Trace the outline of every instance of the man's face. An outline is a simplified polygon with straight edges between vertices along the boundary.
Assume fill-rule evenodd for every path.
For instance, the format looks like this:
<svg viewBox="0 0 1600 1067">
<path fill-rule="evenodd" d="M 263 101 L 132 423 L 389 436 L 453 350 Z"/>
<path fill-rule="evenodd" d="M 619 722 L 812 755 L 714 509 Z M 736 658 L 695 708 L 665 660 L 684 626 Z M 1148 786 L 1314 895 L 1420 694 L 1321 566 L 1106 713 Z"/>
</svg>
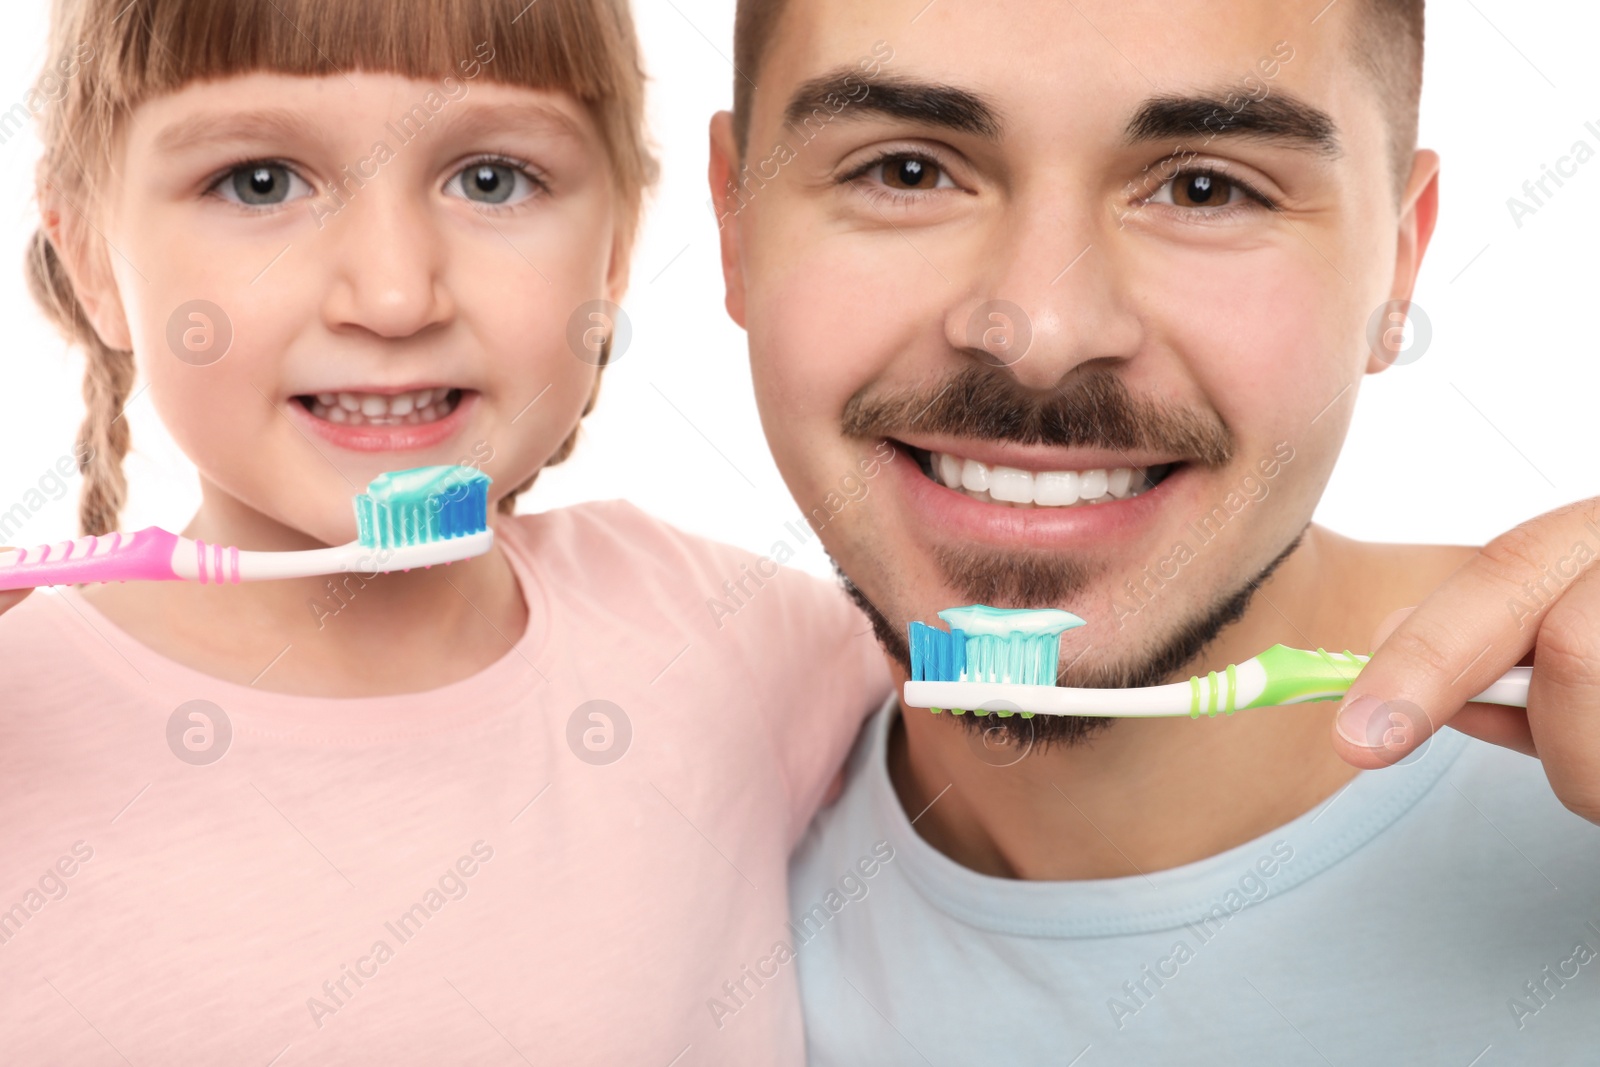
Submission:
<svg viewBox="0 0 1600 1067">
<path fill-rule="evenodd" d="M 760 72 L 741 189 L 720 199 L 730 312 L 748 329 L 757 399 L 779 469 L 836 562 L 886 624 L 892 652 L 907 622 L 959 604 L 1067 608 L 1089 623 L 1065 635 L 1062 661 L 1073 684 L 1146 684 L 1195 655 L 1303 531 L 1335 461 L 1362 373 L 1383 367 L 1368 343 L 1369 318 L 1391 297 L 1407 298 L 1432 212 L 1431 155 L 1413 176 L 1408 195 L 1427 184 L 1420 241 L 1399 216 L 1380 96 L 1348 47 L 1346 18 L 1366 16 L 1355 3 L 1323 12 L 1267 0 L 1213 0 L 1175 5 L 1144 0 L 1007 0 L 986 4 L 793 0 Z M 713 183 L 733 149 L 726 117 L 714 125 Z M 844 500 L 842 481 L 873 470 L 866 495 Z"/>
</svg>

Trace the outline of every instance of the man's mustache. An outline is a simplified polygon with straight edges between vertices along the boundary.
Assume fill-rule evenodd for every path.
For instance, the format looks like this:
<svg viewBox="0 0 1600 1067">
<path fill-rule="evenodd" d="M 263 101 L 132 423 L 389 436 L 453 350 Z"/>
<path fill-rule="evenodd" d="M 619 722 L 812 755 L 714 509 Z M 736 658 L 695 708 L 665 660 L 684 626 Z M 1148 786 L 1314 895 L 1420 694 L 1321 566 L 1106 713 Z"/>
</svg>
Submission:
<svg viewBox="0 0 1600 1067">
<path fill-rule="evenodd" d="M 941 386 L 880 395 L 861 391 L 849 399 L 842 415 L 842 431 L 846 437 L 903 439 L 923 433 L 1003 443 L 1153 452 L 1212 467 L 1226 466 L 1235 453 L 1233 438 L 1219 416 L 1133 396 L 1120 378 L 1110 371 L 1098 370 L 1069 378 L 1059 389 L 1041 391 L 1028 388 L 1003 369 L 972 365 Z"/>
</svg>

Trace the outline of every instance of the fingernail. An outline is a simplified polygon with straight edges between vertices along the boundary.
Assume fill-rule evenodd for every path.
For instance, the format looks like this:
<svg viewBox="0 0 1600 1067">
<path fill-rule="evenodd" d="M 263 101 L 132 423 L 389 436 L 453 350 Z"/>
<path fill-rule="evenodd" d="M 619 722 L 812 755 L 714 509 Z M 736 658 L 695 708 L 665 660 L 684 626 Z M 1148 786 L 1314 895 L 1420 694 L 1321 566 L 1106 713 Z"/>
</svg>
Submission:
<svg viewBox="0 0 1600 1067">
<path fill-rule="evenodd" d="M 1429 715 L 1417 704 L 1405 699 L 1382 700 L 1371 696 L 1362 696 L 1350 701 L 1336 715 L 1336 731 L 1350 744 L 1371 750 L 1379 750 L 1391 753 L 1409 752 L 1433 734 L 1434 728 Z"/>
<path fill-rule="evenodd" d="M 1336 729 L 1339 735 L 1350 744 L 1363 748 L 1374 749 L 1387 747 L 1385 736 L 1388 730 L 1387 717 L 1384 713 L 1385 702 L 1374 696 L 1364 695 L 1349 701 L 1340 708 L 1336 717 Z"/>
</svg>

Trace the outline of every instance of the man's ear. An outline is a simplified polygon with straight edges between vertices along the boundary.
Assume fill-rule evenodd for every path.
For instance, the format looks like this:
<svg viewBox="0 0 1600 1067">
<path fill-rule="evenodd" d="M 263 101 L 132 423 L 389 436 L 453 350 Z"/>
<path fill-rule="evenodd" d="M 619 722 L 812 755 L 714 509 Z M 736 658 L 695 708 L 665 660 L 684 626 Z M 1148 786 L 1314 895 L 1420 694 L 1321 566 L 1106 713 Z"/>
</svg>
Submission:
<svg viewBox="0 0 1600 1067">
<path fill-rule="evenodd" d="M 71 282 L 76 298 L 91 326 L 105 346 L 122 351 L 131 351 L 133 347 L 124 307 L 110 264 L 107 243 L 75 207 L 51 185 L 47 183 L 41 186 L 38 195 L 42 227 Z"/>
<path fill-rule="evenodd" d="M 1435 229 L 1438 213 L 1438 182 L 1441 158 L 1433 150 L 1423 149 L 1415 153 L 1412 170 L 1402 198 L 1398 226 L 1395 267 L 1389 300 L 1409 304 L 1424 255 Z M 1373 354 L 1367 364 L 1367 373 L 1378 373 L 1391 365 Z"/>
<path fill-rule="evenodd" d="M 741 326 L 745 327 L 745 297 L 742 243 L 737 215 L 745 204 L 739 195 L 737 177 L 740 172 L 739 155 L 733 129 L 732 112 L 722 111 L 712 117 L 710 125 L 710 146 L 708 175 L 713 213 L 717 220 L 725 285 L 725 306 L 731 318 Z"/>
</svg>

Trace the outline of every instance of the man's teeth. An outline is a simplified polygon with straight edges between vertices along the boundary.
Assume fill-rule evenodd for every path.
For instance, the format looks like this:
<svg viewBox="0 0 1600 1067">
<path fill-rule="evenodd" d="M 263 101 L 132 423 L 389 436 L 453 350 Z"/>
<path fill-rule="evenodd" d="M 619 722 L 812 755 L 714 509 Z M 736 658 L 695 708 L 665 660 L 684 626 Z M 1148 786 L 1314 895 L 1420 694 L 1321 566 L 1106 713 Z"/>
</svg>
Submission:
<svg viewBox="0 0 1600 1067">
<path fill-rule="evenodd" d="M 1097 504 L 1136 496 L 1150 488 L 1149 468 L 1122 468 L 1036 472 L 1001 466 L 990 466 L 975 460 L 934 452 L 930 457 L 934 478 L 939 483 L 982 501 L 1021 507 L 1065 507 L 1083 504 Z"/>
<path fill-rule="evenodd" d="M 354 392 L 321 393 L 309 398 L 308 408 L 314 416 L 339 424 L 354 425 L 415 425 L 433 422 L 450 414 L 459 400 L 459 395 L 449 388 L 433 388 L 392 395 Z"/>
</svg>

